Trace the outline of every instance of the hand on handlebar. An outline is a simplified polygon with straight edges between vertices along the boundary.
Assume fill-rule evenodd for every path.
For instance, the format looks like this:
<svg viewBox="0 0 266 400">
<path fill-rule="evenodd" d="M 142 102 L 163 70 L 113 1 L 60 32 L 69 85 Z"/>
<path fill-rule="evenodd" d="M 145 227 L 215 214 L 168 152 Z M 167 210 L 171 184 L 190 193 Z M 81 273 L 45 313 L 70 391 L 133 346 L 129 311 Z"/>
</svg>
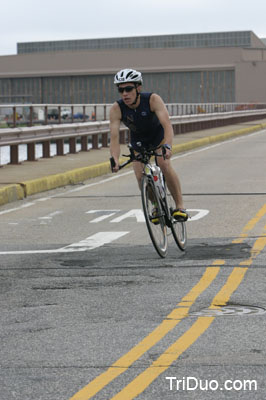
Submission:
<svg viewBox="0 0 266 400">
<path fill-rule="evenodd" d="M 170 158 L 172 154 L 171 149 L 167 148 L 166 146 L 162 145 L 154 149 L 148 150 L 139 146 L 140 147 L 139 152 L 135 153 L 135 152 L 132 147 L 132 146 L 129 145 L 130 154 L 126 155 L 122 155 L 129 158 L 129 159 L 123 163 L 119 165 L 119 160 L 112 157 L 110 159 L 111 171 L 116 173 L 117 172 L 135 160 L 147 164 L 152 156 L 155 156 L 162 157 L 165 159 L 170 159 Z M 161 152 L 157 154 L 156 150 L 158 149 L 161 148 Z"/>
<path fill-rule="evenodd" d="M 118 172 L 119 170 L 119 163 L 118 161 L 113 158 L 115 157 L 111 157 L 110 159 L 111 171 L 114 172 Z"/>
<path fill-rule="evenodd" d="M 172 153 L 171 149 L 168 148 L 163 145 L 162 146 L 162 154 L 164 159 L 170 159 L 172 155 Z"/>
<path fill-rule="evenodd" d="M 167 149 L 166 150 L 164 157 L 166 159 L 170 159 L 172 155 L 172 151 Z"/>
</svg>

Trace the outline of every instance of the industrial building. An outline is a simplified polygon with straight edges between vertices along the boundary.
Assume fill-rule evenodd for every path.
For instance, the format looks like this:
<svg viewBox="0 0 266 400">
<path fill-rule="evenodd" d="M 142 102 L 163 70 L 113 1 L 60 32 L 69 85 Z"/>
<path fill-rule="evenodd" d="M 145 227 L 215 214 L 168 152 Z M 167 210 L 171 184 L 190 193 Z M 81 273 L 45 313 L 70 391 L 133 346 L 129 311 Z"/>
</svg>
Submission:
<svg viewBox="0 0 266 400">
<path fill-rule="evenodd" d="M 68 104 L 111 103 L 119 96 L 113 84 L 113 76 L 119 69 L 131 67 L 142 71 L 144 79 L 143 91 L 153 91 L 159 93 L 166 103 L 246 102 L 251 103 L 266 102 L 266 44 L 253 31 L 237 31 L 233 32 L 224 32 L 128 37 L 99 39 L 54 41 L 46 42 L 17 43 L 17 55 L 0 56 L 0 103 Z"/>
</svg>

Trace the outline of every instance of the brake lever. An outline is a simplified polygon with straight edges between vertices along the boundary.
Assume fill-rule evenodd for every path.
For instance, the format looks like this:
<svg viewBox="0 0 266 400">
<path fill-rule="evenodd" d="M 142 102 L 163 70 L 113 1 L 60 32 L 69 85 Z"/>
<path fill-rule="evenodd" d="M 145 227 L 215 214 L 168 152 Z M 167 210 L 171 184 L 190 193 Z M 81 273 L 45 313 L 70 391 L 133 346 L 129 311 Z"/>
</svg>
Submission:
<svg viewBox="0 0 266 400">
<path fill-rule="evenodd" d="M 110 161 L 111 170 L 113 173 L 113 170 L 116 164 L 114 158 L 112 157 L 111 156 Z"/>
<path fill-rule="evenodd" d="M 166 158 L 166 149 L 163 145 L 162 147 L 162 154 L 164 161 Z"/>
</svg>

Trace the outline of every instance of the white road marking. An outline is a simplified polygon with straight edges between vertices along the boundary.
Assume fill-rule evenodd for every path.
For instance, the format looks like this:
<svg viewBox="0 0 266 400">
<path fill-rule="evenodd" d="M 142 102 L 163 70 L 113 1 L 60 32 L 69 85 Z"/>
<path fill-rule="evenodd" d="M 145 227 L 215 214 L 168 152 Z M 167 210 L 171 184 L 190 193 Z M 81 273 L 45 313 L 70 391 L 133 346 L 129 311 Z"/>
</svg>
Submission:
<svg viewBox="0 0 266 400">
<path fill-rule="evenodd" d="M 200 219 L 208 215 L 209 214 L 209 210 L 201 209 L 190 209 L 186 211 L 188 211 L 188 213 L 189 213 L 193 212 L 192 213 L 196 212 L 197 214 L 188 219 L 188 221 L 195 221 Z"/>
<path fill-rule="evenodd" d="M 135 218 L 136 222 L 143 223 L 145 222 L 145 219 L 144 214 L 142 209 L 133 209 L 120 216 L 113 219 L 114 220 L 108 221 L 111 223 L 118 223 L 128 218 Z M 114 215 L 115 213 L 121 211 L 119 210 L 92 210 L 85 212 L 88 214 L 98 213 L 105 214 L 101 216 L 90 221 L 90 223 L 98 223 Z M 190 218 L 189 218 L 188 222 L 191 221 L 195 221 L 200 219 L 203 218 L 209 214 L 209 210 L 203 209 L 189 209 L 186 211 L 190 214 L 191 213 L 197 213 Z"/>
<path fill-rule="evenodd" d="M 61 214 L 64 212 L 62 211 L 55 211 L 51 213 L 46 216 L 40 217 L 37 219 L 44 220 L 50 220 L 55 216 L 59 214 Z"/>
<path fill-rule="evenodd" d="M 133 209 L 129 211 L 121 216 L 114 219 L 109 222 L 114 223 L 118 223 L 127 218 L 136 218 L 136 221 L 139 222 L 145 222 L 145 218 L 142 210 L 140 209 Z"/>
<path fill-rule="evenodd" d="M 0 215 L 3 215 L 11 212 L 16 211 L 29 207 L 33 205 L 35 205 L 35 203 L 34 202 L 30 202 L 30 203 L 23 204 L 22 206 L 18 207 L 5 210 L 0 212 Z"/>
<path fill-rule="evenodd" d="M 90 250 L 97 248 L 114 241 L 129 233 L 128 231 L 123 231 L 119 232 L 99 232 L 79 242 L 71 244 L 65 247 L 57 249 L 37 250 L 13 251 L 0 251 L 0 255 L 12 255 L 35 254 L 44 254 L 59 253 L 80 252 Z"/>
<path fill-rule="evenodd" d="M 133 172 L 131 169 L 130 171 L 122 173 L 120 173 L 114 176 L 101 180 L 100 181 L 84 185 L 83 185 L 80 187 L 67 191 L 66 194 L 69 193 L 71 193 L 79 191 L 86 189 L 90 187 L 97 186 L 97 185 L 106 183 L 123 177 L 133 173 Z M 60 196 L 63 194 L 58 194 L 52 197 Z"/>
<path fill-rule="evenodd" d="M 121 232 L 99 232 L 79 242 L 75 243 L 72 244 L 61 249 L 60 248 L 60 252 L 82 251 L 91 250 L 104 245 L 118 239 L 123 236 L 129 233 L 128 231 L 123 231 Z"/>
<path fill-rule="evenodd" d="M 97 223 L 102 221 L 114 215 L 121 210 L 91 210 L 86 212 L 88 214 L 100 213 L 104 215 L 99 216 L 99 217 L 94 219 L 89 222 L 91 223 Z"/>
<path fill-rule="evenodd" d="M 52 198 L 50 197 L 42 197 L 44 198 L 36 199 L 36 202 L 40 202 L 49 200 Z"/>
</svg>

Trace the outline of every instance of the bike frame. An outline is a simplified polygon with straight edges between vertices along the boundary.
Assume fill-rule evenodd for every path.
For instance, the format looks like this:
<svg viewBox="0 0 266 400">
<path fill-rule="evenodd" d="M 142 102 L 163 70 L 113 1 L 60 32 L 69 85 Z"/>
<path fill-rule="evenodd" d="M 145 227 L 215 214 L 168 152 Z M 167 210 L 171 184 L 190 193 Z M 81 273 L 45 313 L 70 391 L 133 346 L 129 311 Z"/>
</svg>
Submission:
<svg viewBox="0 0 266 400">
<path fill-rule="evenodd" d="M 153 185 L 154 186 L 160 205 L 162 209 L 163 214 L 158 216 L 160 217 L 164 216 L 165 217 L 165 221 L 167 226 L 170 227 L 171 222 L 170 222 L 172 217 L 168 206 L 167 195 L 165 180 L 165 178 L 157 162 L 157 156 L 162 156 L 160 155 L 155 155 L 155 164 L 158 169 L 158 173 L 162 174 L 162 177 L 164 184 L 163 186 L 161 180 L 159 180 L 159 182 L 160 188 L 159 186 L 155 184 L 154 179 L 153 166 L 150 161 L 143 165 L 143 175 L 147 176 L 152 186 Z M 163 197 L 161 193 L 162 192 L 164 193 Z"/>
<path fill-rule="evenodd" d="M 154 149 L 148 150 L 140 146 L 139 152 L 136 154 L 132 147 L 129 146 L 130 151 L 130 155 L 122 155 L 129 158 L 129 160 L 120 165 L 119 170 L 135 160 L 141 162 L 143 165 L 143 174 L 141 187 L 143 207 L 147 227 L 154 246 L 157 252 L 161 257 L 165 257 L 167 252 L 167 227 L 171 229 L 175 241 L 180 250 L 185 251 L 187 240 L 187 236 L 185 222 L 176 221 L 172 214 L 172 212 L 175 207 L 170 207 L 167 197 L 167 187 L 165 182 L 165 178 L 157 162 L 157 157 L 165 156 L 165 150 L 162 146 L 160 146 Z M 148 203 L 147 196 L 153 204 L 153 201 L 147 191 L 142 188 L 147 187 L 147 182 L 151 189 L 151 191 L 156 198 L 156 205 L 157 211 L 155 219 L 159 219 L 154 224 L 160 224 L 164 239 L 163 240 L 159 239 L 159 245 L 152 231 L 156 229 L 152 227 L 154 218 L 153 213 L 147 212 Z M 159 185 L 155 183 L 155 164 L 156 166 L 158 175 L 163 178 L 159 180 Z M 111 166 L 111 170 L 115 165 L 114 158 L 110 158 Z M 156 153 L 156 149 L 162 147 L 162 154 Z M 155 158 L 155 163 L 150 162 L 153 155 Z M 144 200 L 146 197 L 146 203 Z M 170 196 L 172 198 L 171 193 Z"/>
</svg>

